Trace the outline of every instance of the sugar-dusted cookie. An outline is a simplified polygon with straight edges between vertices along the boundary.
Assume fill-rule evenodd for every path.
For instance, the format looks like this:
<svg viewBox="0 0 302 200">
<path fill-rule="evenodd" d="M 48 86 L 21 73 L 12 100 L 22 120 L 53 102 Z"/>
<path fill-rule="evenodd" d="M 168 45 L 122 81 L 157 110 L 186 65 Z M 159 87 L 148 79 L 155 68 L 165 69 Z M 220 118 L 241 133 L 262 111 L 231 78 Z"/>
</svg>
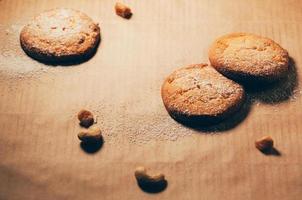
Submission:
<svg viewBox="0 0 302 200">
<path fill-rule="evenodd" d="M 27 54 L 35 59 L 46 62 L 55 63 L 85 60 L 93 55 L 100 40 L 100 27 L 95 23 L 85 14 L 75 10 L 62 8 L 60 9 L 54 9 L 42 13 L 36 17 L 23 28 L 20 34 L 20 40 L 22 48 Z"/>
<path fill-rule="evenodd" d="M 162 86 L 161 93 L 163 102 L 169 114 L 178 121 L 197 123 L 202 125 L 216 123 L 230 116 L 240 108 L 244 101 L 245 97 L 245 93 L 243 87 L 231 80 L 230 80 L 219 73 L 212 67 L 205 64 L 196 64 L 178 69 L 167 77 Z"/>
<path fill-rule="evenodd" d="M 249 83 L 253 81 L 269 81 L 269 82 L 277 80 L 285 76 L 288 71 L 289 59 L 288 52 L 275 42 L 269 38 L 247 33 L 232 33 L 219 38 L 211 45 L 209 52 L 209 59 L 212 66 L 219 72 L 232 79 Z"/>
</svg>

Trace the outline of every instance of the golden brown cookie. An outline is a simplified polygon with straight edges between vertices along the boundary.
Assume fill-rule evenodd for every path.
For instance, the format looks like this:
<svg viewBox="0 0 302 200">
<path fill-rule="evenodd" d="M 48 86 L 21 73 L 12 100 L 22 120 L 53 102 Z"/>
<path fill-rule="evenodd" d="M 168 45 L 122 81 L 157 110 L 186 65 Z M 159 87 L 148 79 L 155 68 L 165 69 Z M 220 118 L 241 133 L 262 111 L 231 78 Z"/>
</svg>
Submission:
<svg viewBox="0 0 302 200">
<path fill-rule="evenodd" d="M 288 52 L 271 39 L 248 33 L 232 33 L 219 38 L 211 45 L 209 52 L 209 58 L 211 65 L 224 75 L 235 80 L 246 82 L 257 81 L 272 81 L 277 80 L 285 76 L 288 71 L 289 59 Z"/>
<path fill-rule="evenodd" d="M 228 117 L 238 110 L 244 102 L 245 94 L 243 87 L 233 81 L 228 79 L 219 73 L 212 67 L 205 64 L 195 64 L 184 67 L 177 70 L 167 77 L 162 86 L 161 92 L 164 105 L 171 116 L 178 121 L 192 123 L 201 125 L 218 122 Z"/>
<path fill-rule="evenodd" d="M 21 46 L 28 55 L 38 60 L 48 62 L 75 62 L 87 59 L 93 55 L 100 40 L 100 29 L 98 25 L 91 20 L 87 15 L 75 10 L 62 8 L 60 9 L 53 9 L 40 14 L 36 17 L 28 24 L 24 26 L 20 34 L 20 38 Z"/>
</svg>

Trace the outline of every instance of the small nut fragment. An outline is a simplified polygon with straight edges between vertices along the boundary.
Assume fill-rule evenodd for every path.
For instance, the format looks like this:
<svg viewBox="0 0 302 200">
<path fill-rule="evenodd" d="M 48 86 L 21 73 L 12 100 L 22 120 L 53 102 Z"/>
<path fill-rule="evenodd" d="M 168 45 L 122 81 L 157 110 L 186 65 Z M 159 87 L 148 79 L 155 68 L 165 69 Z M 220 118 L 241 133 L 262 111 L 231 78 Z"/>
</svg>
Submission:
<svg viewBox="0 0 302 200">
<path fill-rule="evenodd" d="M 167 184 L 167 182 L 165 179 L 165 175 L 161 173 L 157 174 L 151 174 L 153 175 L 148 174 L 146 169 L 145 168 L 140 166 L 141 167 L 137 167 L 135 171 L 135 176 L 139 186 L 144 190 L 148 191 L 149 192 L 157 192 L 161 191 L 166 188 Z"/>
<path fill-rule="evenodd" d="M 90 127 L 91 128 L 81 130 L 79 134 L 78 133 L 78 137 L 82 142 L 87 143 L 94 143 L 101 142 L 102 138 L 102 134 L 100 128 L 96 126 L 94 126 Z"/>
<path fill-rule="evenodd" d="M 131 18 L 132 14 L 131 9 L 127 6 L 121 3 L 117 2 L 115 5 L 115 8 L 116 14 L 124 18 L 129 19 Z"/>
<path fill-rule="evenodd" d="M 263 152 L 265 152 L 270 151 L 273 147 L 273 140 L 270 136 L 266 136 L 262 138 L 256 141 L 255 140 L 255 144 L 256 148 Z"/>
<path fill-rule="evenodd" d="M 91 126 L 94 122 L 93 114 L 90 111 L 86 110 L 81 110 L 78 114 L 78 118 L 80 122 L 80 125 L 83 127 L 87 128 Z"/>
</svg>

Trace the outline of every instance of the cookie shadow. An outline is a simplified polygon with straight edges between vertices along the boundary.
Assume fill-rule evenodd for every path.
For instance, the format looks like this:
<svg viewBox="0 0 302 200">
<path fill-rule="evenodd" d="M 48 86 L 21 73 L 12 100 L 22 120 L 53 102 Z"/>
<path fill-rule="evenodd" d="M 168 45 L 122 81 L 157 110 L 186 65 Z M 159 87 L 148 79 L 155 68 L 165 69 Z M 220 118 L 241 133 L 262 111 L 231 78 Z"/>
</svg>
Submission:
<svg viewBox="0 0 302 200">
<path fill-rule="evenodd" d="M 298 80 L 297 71 L 294 59 L 290 57 L 289 64 L 289 70 L 286 76 L 278 81 L 270 83 L 266 83 L 254 84 L 253 86 L 249 85 L 245 85 L 246 90 L 249 95 L 255 100 L 257 100 L 263 103 L 270 104 L 276 104 L 288 100 L 293 96 L 298 85 Z"/>
<path fill-rule="evenodd" d="M 35 55 L 37 54 L 28 51 L 24 49 L 24 48 L 21 43 L 21 46 L 23 50 L 27 55 L 33 59 L 50 67 L 55 67 L 60 66 L 65 67 L 69 67 L 82 64 L 82 63 L 86 62 L 95 56 L 98 50 L 101 43 L 101 38 L 100 38 L 95 47 L 83 55 L 79 56 L 72 56 L 72 58 L 68 56 L 64 57 L 63 57 L 58 60 L 54 57 L 50 57 L 45 59 L 44 56 L 40 55 Z"/>
<path fill-rule="evenodd" d="M 84 143 L 86 142 L 81 142 L 80 145 L 81 149 L 85 152 L 89 154 L 93 154 L 99 151 L 102 147 L 104 142 L 103 137 L 100 141 L 94 142 Z"/>
<path fill-rule="evenodd" d="M 188 121 L 180 121 L 174 118 L 174 120 L 175 120 L 180 123 L 184 126 L 191 129 L 199 131 L 202 133 L 206 133 L 221 132 L 229 130 L 234 128 L 247 118 L 250 109 L 252 104 L 252 100 L 249 95 L 247 95 L 243 104 L 237 112 L 232 115 L 232 116 L 214 124 L 199 124 L 198 122 Z"/>
<path fill-rule="evenodd" d="M 151 185 L 149 184 L 138 182 L 138 187 L 139 185 L 140 189 L 147 193 L 152 193 L 150 194 L 159 193 L 163 191 L 167 188 L 168 184 L 169 183 L 165 180 L 155 184 L 151 184 Z"/>
</svg>

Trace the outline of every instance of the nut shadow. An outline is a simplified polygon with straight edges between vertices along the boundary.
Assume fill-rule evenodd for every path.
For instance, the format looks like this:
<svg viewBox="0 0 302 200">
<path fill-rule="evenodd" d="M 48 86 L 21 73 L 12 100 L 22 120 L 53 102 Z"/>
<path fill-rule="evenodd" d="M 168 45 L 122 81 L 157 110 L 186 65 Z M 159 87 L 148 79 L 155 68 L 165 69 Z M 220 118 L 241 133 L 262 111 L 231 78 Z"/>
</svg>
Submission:
<svg viewBox="0 0 302 200">
<path fill-rule="evenodd" d="M 272 149 L 266 150 L 262 150 L 261 152 L 266 155 L 268 156 L 272 155 L 270 156 L 281 156 L 282 155 L 280 151 L 277 149 L 273 147 Z"/>
<path fill-rule="evenodd" d="M 103 137 L 100 141 L 94 142 L 80 142 L 80 146 L 83 151 L 89 154 L 93 154 L 99 151 L 102 147 L 104 143 Z"/>
<path fill-rule="evenodd" d="M 297 71 L 294 59 L 290 57 L 289 62 L 289 70 L 286 76 L 278 81 L 267 83 L 262 82 L 262 83 L 250 85 L 246 84 L 245 87 L 248 94 L 251 95 L 254 100 L 257 100 L 263 103 L 270 104 L 276 104 L 285 101 L 289 100 L 294 94 L 295 90 L 298 85 L 298 80 Z"/>
<path fill-rule="evenodd" d="M 153 194 L 155 193 L 159 193 L 163 191 L 167 188 L 168 184 L 167 180 L 163 180 L 163 181 L 157 183 L 153 183 L 153 184 L 141 182 L 137 182 L 138 185 L 144 192 Z"/>
<path fill-rule="evenodd" d="M 45 59 L 44 56 L 40 55 L 36 55 L 36 54 L 25 50 L 21 42 L 21 46 L 23 50 L 28 56 L 37 61 L 51 67 L 58 67 L 56 66 L 68 67 L 81 64 L 88 61 L 89 60 L 93 57 L 94 57 L 97 52 L 99 47 L 101 43 L 101 38 L 100 38 L 96 46 L 85 54 L 86 55 L 78 56 L 73 56 L 72 60 L 69 56 L 68 56 L 61 58 L 57 62 L 55 57 L 50 57 Z"/>
</svg>

